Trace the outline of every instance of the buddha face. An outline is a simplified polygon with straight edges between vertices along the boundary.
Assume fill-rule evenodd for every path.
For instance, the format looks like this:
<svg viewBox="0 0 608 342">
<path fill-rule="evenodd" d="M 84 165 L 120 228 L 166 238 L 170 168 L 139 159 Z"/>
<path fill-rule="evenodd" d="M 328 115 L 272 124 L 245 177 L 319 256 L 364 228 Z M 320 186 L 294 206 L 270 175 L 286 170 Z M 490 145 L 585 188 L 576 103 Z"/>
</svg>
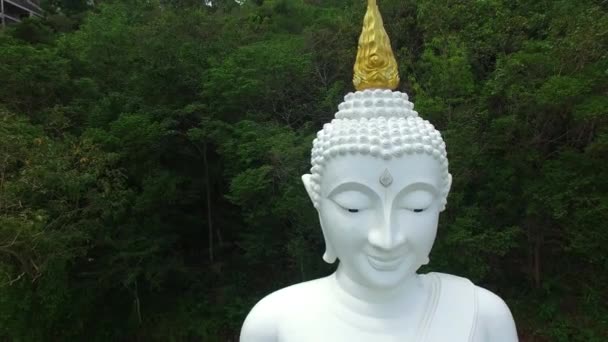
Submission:
<svg viewBox="0 0 608 342">
<path fill-rule="evenodd" d="M 335 255 L 340 261 L 340 266 L 348 277 L 363 286 L 375 288 L 389 288 L 397 286 L 406 278 L 413 275 L 420 266 L 426 263 L 435 239 L 442 197 L 440 191 L 444 182 L 441 176 L 441 167 L 438 161 L 428 154 L 411 154 L 389 160 L 358 154 L 349 154 L 332 159 L 325 165 L 320 185 L 320 197 L 318 211 L 326 243 L 327 253 Z M 310 195 L 310 179 L 304 176 L 304 182 Z"/>
</svg>

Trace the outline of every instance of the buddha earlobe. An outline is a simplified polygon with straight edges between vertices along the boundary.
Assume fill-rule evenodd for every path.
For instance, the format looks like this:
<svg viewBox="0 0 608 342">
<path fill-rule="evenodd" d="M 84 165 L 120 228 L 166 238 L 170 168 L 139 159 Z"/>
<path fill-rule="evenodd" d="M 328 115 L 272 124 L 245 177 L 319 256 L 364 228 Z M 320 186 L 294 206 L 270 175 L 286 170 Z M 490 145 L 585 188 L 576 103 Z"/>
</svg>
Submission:
<svg viewBox="0 0 608 342">
<path fill-rule="evenodd" d="M 323 221 L 319 213 L 319 220 L 324 239 L 325 247 L 325 251 L 322 258 L 326 263 L 331 264 L 335 263 L 337 259 L 336 255 L 332 246 L 328 239 L 327 234 L 324 227 Z"/>
<path fill-rule="evenodd" d="M 430 259 L 427 255 L 427 258 L 426 256 L 423 262 L 422 265 L 428 265 L 430 261 Z"/>
<path fill-rule="evenodd" d="M 323 259 L 326 263 L 331 264 L 335 263 L 336 259 L 337 259 L 330 247 L 327 244 L 326 249 L 326 250 L 323 256 Z"/>
<path fill-rule="evenodd" d="M 322 222 L 321 221 L 321 226 L 323 234 L 325 245 L 326 250 L 325 251 L 322 258 L 326 263 L 331 264 L 335 263 L 335 262 L 337 258 L 333 249 L 327 238 Z"/>
</svg>

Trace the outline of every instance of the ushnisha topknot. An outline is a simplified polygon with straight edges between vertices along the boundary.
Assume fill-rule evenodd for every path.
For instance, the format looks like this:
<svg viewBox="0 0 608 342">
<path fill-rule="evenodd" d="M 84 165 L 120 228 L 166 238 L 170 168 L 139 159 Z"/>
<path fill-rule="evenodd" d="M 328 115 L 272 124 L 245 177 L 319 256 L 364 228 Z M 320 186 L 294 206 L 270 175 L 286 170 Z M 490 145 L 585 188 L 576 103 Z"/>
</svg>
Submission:
<svg viewBox="0 0 608 342">
<path fill-rule="evenodd" d="M 368 0 L 367 10 L 363 22 L 363 26 L 358 43 L 358 50 L 355 64 L 353 70 L 353 84 L 358 91 L 369 89 L 388 89 L 393 90 L 397 88 L 400 80 L 398 70 L 397 63 L 392 50 L 389 37 L 384 28 L 383 21 L 376 0 Z"/>
<path fill-rule="evenodd" d="M 440 163 L 442 170 L 443 186 L 441 190 L 442 202 L 441 211 L 445 209 L 452 176 L 448 173 L 448 163 L 446 146 L 439 131 L 428 121 L 419 117 L 405 93 L 387 90 L 365 90 L 347 94 L 333 120 L 325 125 L 318 133 L 313 142 L 311 161 L 312 166 L 311 171 L 312 177 L 313 203 L 317 208 L 320 200 L 320 182 L 325 164 L 332 159 L 348 153 L 368 155 L 387 160 L 400 157 L 406 154 L 428 154 L 434 158 Z"/>
</svg>

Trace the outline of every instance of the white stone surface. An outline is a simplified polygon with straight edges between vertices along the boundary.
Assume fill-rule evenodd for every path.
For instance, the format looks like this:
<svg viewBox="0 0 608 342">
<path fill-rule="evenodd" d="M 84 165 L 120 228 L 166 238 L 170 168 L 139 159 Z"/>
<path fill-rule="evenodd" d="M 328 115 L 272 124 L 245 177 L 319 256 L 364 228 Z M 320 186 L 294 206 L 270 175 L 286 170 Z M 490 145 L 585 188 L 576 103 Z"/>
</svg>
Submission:
<svg viewBox="0 0 608 342">
<path fill-rule="evenodd" d="M 463 278 L 440 273 L 417 274 L 417 270 L 429 261 L 429 255 L 436 237 L 439 214 L 444 208 L 451 183 L 444 143 L 440 135 L 430 123 L 419 118 L 405 94 L 387 91 L 365 91 L 347 95 L 334 120 L 323 128 L 314 142 L 311 173 L 302 177 L 305 187 L 318 213 L 326 247 L 323 259 L 330 263 L 340 260 L 336 272 L 328 277 L 295 285 L 275 292 L 262 299 L 250 312 L 242 328 L 240 342 L 354 342 L 358 341 L 485 342 L 517 342 L 515 325 L 509 309 L 499 297 Z M 370 106 L 365 106 L 365 100 L 372 101 Z M 351 109 L 366 108 L 360 112 Z M 378 113 L 390 113 L 382 117 Z"/>
</svg>

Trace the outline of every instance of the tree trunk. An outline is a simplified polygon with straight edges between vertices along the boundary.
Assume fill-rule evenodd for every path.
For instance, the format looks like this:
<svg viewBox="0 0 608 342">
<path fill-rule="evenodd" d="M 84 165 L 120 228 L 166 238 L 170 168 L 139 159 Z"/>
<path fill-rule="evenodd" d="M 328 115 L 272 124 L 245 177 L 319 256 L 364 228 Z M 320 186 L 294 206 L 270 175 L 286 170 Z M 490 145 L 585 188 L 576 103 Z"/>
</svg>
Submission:
<svg viewBox="0 0 608 342">
<path fill-rule="evenodd" d="M 208 228 L 208 239 L 209 259 L 210 263 L 214 261 L 214 254 L 213 247 L 214 249 L 213 238 L 213 224 L 211 206 L 211 192 L 209 172 L 209 167 L 207 157 L 207 145 L 206 141 L 203 145 L 203 149 L 202 154 L 205 171 L 205 181 L 206 203 L 207 216 Z"/>
<path fill-rule="evenodd" d="M 540 233 L 535 237 L 534 254 L 534 274 L 533 272 L 535 286 L 537 289 L 541 287 L 541 249 L 543 240 L 542 233 Z"/>
</svg>

